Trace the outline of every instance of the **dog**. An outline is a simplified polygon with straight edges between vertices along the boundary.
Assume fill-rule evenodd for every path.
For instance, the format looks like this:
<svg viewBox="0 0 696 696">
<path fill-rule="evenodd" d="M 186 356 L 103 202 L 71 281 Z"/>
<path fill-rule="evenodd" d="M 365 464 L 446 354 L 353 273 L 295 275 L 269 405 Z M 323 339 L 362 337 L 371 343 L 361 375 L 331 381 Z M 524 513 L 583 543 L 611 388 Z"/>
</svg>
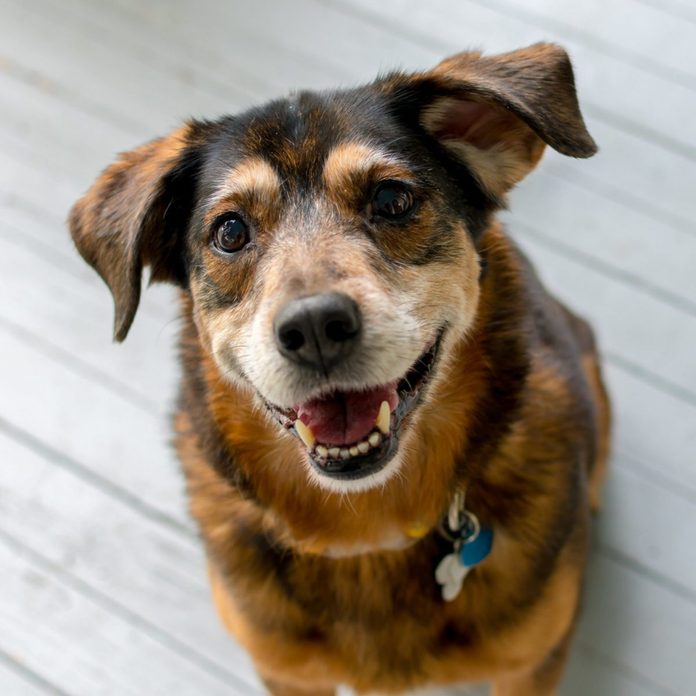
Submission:
<svg viewBox="0 0 696 696">
<path fill-rule="evenodd" d="M 273 696 L 332 695 L 340 684 L 359 692 L 401 693 L 416 688 L 488 680 L 496 696 L 548 695 L 558 688 L 577 616 L 587 555 L 591 512 L 598 507 L 609 447 L 610 410 L 591 327 L 545 291 L 529 262 L 494 218 L 509 190 L 538 164 L 546 145 L 565 155 L 585 159 L 597 151 L 579 110 L 571 64 L 565 50 L 549 43 L 494 56 L 464 51 L 421 73 L 390 73 L 363 87 L 327 92 L 303 92 L 215 121 L 191 120 L 175 131 L 124 154 L 106 169 L 70 212 L 69 225 L 77 249 L 109 285 L 115 304 L 114 340 L 124 340 L 138 307 L 144 266 L 152 279 L 180 287 L 182 384 L 175 417 L 176 447 L 186 478 L 191 510 L 205 543 L 213 598 L 222 622 L 250 654 L 267 689 Z"/>
</svg>

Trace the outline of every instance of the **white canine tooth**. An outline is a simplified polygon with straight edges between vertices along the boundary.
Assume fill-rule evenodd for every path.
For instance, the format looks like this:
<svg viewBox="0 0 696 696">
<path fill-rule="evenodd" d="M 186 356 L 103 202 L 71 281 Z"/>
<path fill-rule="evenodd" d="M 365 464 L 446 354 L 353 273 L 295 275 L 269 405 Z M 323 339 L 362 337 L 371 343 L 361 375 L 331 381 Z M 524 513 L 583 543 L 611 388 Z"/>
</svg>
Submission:
<svg viewBox="0 0 696 696">
<path fill-rule="evenodd" d="M 376 426 L 384 435 L 388 435 L 390 430 L 390 409 L 389 405 L 387 401 L 383 401 L 380 406 L 376 421 Z"/>
<path fill-rule="evenodd" d="M 319 456 L 323 458 L 327 458 L 329 451 L 325 446 L 321 445 L 317 445 L 316 448 L 316 452 Z"/>
<path fill-rule="evenodd" d="M 349 451 L 350 455 L 354 457 L 358 455 L 359 454 L 359 450 L 357 446 L 351 446 L 349 449 Z"/>
<path fill-rule="evenodd" d="M 337 447 L 333 447 L 328 450 L 328 452 L 329 456 L 334 459 L 338 458 L 340 453 L 340 449 Z"/>
<path fill-rule="evenodd" d="M 350 456 L 349 450 L 344 448 L 340 449 L 340 457 L 343 459 L 348 459 Z"/>
<path fill-rule="evenodd" d="M 310 451 L 314 446 L 316 442 L 316 438 L 313 433 L 311 429 L 305 424 L 301 420 L 297 419 L 295 422 L 295 428 L 298 435 L 303 442 Z"/>
<path fill-rule="evenodd" d="M 358 451 L 362 454 L 366 454 L 369 451 L 370 447 L 369 443 L 366 441 L 361 441 L 357 446 Z"/>
<path fill-rule="evenodd" d="M 380 443 L 382 438 L 380 434 L 376 432 L 372 432 L 374 433 L 371 433 L 368 439 L 369 444 L 373 447 L 377 447 Z"/>
</svg>

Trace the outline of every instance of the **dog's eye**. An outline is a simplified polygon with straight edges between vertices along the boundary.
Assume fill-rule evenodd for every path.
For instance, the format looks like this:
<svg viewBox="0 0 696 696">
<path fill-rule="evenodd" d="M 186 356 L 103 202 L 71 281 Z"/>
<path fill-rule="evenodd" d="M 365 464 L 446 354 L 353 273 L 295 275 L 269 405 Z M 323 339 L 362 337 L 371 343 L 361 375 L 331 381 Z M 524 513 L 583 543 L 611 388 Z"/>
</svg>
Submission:
<svg viewBox="0 0 696 696">
<path fill-rule="evenodd" d="M 241 250 L 249 241 L 249 229 L 245 222 L 236 214 L 230 214 L 216 224 L 213 234 L 213 245 L 220 251 L 226 253 L 233 253 Z"/>
<path fill-rule="evenodd" d="M 381 184 L 374 194 L 372 202 L 372 209 L 373 213 L 387 219 L 396 220 L 406 215 L 413 208 L 414 200 L 412 192 L 404 185 L 398 182 L 389 181 Z"/>
</svg>

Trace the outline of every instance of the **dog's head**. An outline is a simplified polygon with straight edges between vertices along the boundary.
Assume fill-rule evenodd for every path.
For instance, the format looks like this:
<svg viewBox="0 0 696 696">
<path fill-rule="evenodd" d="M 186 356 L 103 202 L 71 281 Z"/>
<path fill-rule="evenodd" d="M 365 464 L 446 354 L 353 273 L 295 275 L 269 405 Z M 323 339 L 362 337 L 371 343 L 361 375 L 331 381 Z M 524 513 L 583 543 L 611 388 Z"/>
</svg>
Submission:
<svg viewBox="0 0 696 696">
<path fill-rule="evenodd" d="M 579 112 L 571 67 L 564 50 L 543 44 L 489 58 L 473 52 L 454 55 L 426 73 L 389 75 L 363 88 L 325 93 L 302 93 L 214 122 L 194 122 L 120 157 L 73 208 L 69 226 L 78 249 L 110 286 L 116 304 L 115 338 L 125 338 L 138 306 L 142 268 L 150 265 L 152 280 L 173 281 L 190 292 L 196 325 L 221 374 L 254 393 L 279 428 L 296 432 L 305 447 L 308 470 L 317 482 L 335 490 L 365 489 L 383 481 L 398 468 L 398 445 L 412 432 L 420 401 L 434 388 L 453 346 L 462 340 L 476 317 L 481 272 L 477 241 L 508 190 L 536 166 L 546 144 L 569 156 L 589 157 L 596 149 Z"/>
</svg>

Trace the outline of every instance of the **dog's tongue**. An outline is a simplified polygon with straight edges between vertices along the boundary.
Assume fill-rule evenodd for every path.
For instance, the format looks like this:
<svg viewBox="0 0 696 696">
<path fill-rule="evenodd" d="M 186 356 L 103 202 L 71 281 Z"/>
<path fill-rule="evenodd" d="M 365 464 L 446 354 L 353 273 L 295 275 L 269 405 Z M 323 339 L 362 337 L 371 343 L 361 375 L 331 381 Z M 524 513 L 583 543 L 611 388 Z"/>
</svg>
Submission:
<svg viewBox="0 0 696 696">
<path fill-rule="evenodd" d="M 318 442 L 329 445 L 341 445 L 355 443 L 365 438 L 374 428 L 382 401 L 387 401 L 392 412 L 398 403 L 397 382 L 373 388 L 366 391 L 337 392 L 329 396 L 313 399 L 295 407 L 299 419 L 311 429 Z"/>
</svg>

